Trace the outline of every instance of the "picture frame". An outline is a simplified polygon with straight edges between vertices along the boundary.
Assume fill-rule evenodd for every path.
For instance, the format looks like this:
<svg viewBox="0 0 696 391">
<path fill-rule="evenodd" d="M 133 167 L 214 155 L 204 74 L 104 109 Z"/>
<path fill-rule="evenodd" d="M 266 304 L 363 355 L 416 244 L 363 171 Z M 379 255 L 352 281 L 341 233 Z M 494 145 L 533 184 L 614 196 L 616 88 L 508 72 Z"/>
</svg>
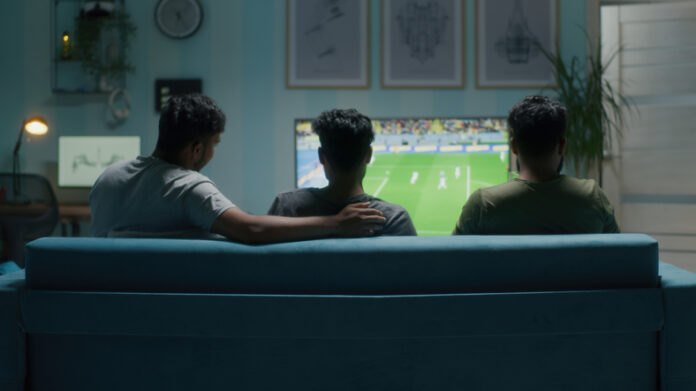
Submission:
<svg viewBox="0 0 696 391">
<path fill-rule="evenodd" d="M 559 0 L 476 0 L 475 14 L 476 26 L 476 87 L 481 89 L 502 88 L 555 88 L 556 84 L 552 66 L 535 42 L 552 55 L 558 50 L 559 24 Z"/>
<path fill-rule="evenodd" d="M 369 87 L 369 16 L 370 0 L 352 0 L 333 3 L 320 0 L 287 0 L 286 43 L 286 87 L 290 89 L 310 89 L 315 88 L 338 89 L 365 89 Z"/>
<path fill-rule="evenodd" d="M 381 59 L 381 88 L 420 88 L 427 89 L 450 88 L 456 89 L 465 88 L 465 0 L 431 0 L 425 2 L 414 0 L 382 0 L 381 40 L 382 44 Z M 424 25 L 423 20 L 429 21 Z"/>
</svg>

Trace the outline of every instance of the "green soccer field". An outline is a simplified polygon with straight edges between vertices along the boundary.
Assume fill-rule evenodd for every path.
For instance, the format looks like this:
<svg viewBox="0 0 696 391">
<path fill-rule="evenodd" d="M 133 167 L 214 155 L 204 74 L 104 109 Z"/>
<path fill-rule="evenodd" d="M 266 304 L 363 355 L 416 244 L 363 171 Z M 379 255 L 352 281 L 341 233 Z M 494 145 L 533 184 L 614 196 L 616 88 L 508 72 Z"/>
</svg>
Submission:
<svg viewBox="0 0 696 391">
<path fill-rule="evenodd" d="M 449 235 L 453 229 L 468 195 L 477 189 L 506 182 L 508 178 L 508 153 L 492 153 L 464 154 L 460 153 L 444 154 L 420 154 L 374 154 L 374 160 L 368 167 L 363 184 L 366 192 L 389 202 L 402 205 L 409 213 L 419 234 L 424 236 Z M 459 175 L 456 174 L 459 166 Z"/>
</svg>

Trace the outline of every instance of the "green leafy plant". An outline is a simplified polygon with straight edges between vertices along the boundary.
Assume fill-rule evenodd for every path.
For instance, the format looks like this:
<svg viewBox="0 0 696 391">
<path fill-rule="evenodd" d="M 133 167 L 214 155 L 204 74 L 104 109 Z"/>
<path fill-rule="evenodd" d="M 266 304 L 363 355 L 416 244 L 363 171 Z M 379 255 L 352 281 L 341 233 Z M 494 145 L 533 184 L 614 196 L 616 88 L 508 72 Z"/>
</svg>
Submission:
<svg viewBox="0 0 696 391">
<path fill-rule="evenodd" d="M 602 46 L 598 45 L 585 60 L 574 56 L 569 62 L 565 61 L 558 51 L 554 55 L 541 48 L 541 50 L 551 64 L 557 84 L 557 99 L 566 106 L 568 122 L 567 131 L 567 144 L 565 156 L 576 176 L 589 176 L 595 170 L 601 184 L 602 176 L 602 167 L 605 157 L 605 150 L 611 150 L 614 142 L 614 133 L 619 139 L 622 135 L 622 125 L 624 121 L 625 109 L 631 109 L 632 103 L 623 95 L 614 89 L 611 84 L 605 77 L 607 69 L 621 51 L 617 48 L 603 63 L 601 58 Z"/>
<path fill-rule="evenodd" d="M 108 15 L 96 17 L 89 17 L 81 16 L 76 19 L 76 43 L 74 51 L 76 59 L 82 61 L 82 66 L 85 73 L 96 79 L 104 77 L 110 80 L 122 80 L 127 73 L 132 73 L 136 70 L 128 57 L 128 51 L 136 32 L 136 28 L 127 12 L 118 10 Z M 116 42 L 105 42 L 105 35 L 113 36 Z"/>
</svg>

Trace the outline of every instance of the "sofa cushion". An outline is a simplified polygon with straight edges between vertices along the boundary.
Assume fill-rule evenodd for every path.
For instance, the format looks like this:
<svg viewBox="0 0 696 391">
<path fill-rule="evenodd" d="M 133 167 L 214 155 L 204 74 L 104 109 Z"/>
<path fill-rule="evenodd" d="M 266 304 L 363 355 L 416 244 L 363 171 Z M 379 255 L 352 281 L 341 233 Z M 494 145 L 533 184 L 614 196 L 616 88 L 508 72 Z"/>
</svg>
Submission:
<svg viewBox="0 0 696 391">
<path fill-rule="evenodd" d="M 615 234 L 610 235 L 391 237 L 348 239 L 329 239 L 256 246 L 223 241 L 174 239 L 80 238 L 42 238 L 27 245 L 26 281 L 29 289 L 152 292 L 367 294 L 399 294 L 609 289 L 657 287 L 658 250 L 656 241 L 645 234 Z"/>
</svg>

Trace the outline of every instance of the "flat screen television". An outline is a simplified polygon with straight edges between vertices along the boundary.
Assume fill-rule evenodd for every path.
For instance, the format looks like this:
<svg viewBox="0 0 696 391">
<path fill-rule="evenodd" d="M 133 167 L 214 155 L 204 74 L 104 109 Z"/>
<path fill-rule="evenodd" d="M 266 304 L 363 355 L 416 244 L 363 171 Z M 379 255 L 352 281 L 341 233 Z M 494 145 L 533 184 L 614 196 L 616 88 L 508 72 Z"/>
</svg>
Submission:
<svg viewBox="0 0 696 391">
<path fill-rule="evenodd" d="M 372 120 L 375 137 L 373 144 L 373 157 L 368 166 L 363 183 L 366 193 L 403 206 L 409 213 L 419 234 L 434 236 L 451 234 L 462 207 L 472 192 L 479 188 L 500 184 L 509 180 L 509 133 L 506 119 L 501 117 L 443 117 L 439 118 L 392 118 Z M 318 157 L 319 138 L 312 130 L 310 119 L 297 119 L 295 124 L 296 168 L 296 184 L 297 188 L 310 187 L 323 187 L 328 183 Z"/>
<path fill-rule="evenodd" d="M 140 153 L 141 140 L 139 136 L 60 136 L 58 140 L 58 186 L 63 187 L 91 187 L 106 167 L 118 161 L 136 158 Z"/>
</svg>

